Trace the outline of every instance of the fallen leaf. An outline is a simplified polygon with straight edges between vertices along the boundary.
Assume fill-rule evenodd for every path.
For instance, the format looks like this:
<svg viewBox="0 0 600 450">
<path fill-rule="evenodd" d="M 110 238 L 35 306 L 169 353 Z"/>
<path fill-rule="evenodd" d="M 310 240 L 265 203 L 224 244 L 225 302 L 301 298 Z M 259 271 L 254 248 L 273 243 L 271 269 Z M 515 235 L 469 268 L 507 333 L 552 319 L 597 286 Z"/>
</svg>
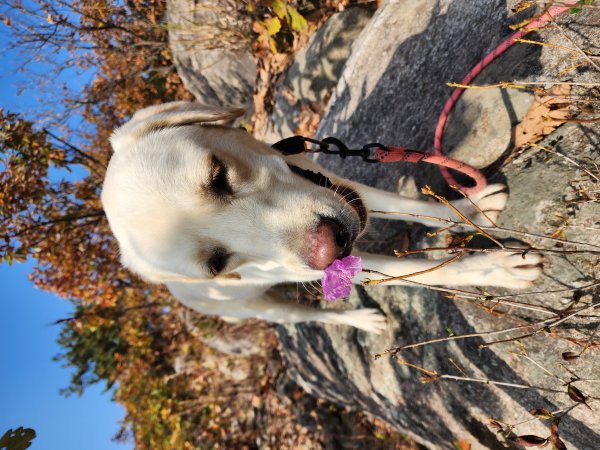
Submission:
<svg viewBox="0 0 600 450">
<path fill-rule="evenodd" d="M 546 409 L 542 408 L 538 409 L 533 409 L 529 411 L 530 414 L 538 418 L 546 420 L 553 419 L 555 417 L 551 412 Z"/>
<path fill-rule="evenodd" d="M 465 439 L 461 439 L 463 440 L 457 441 L 454 444 L 456 450 L 471 450 L 471 444 Z"/>
<path fill-rule="evenodd" d="M 573 352 L 563 352 L 562 354 L 562 358 L 567 361 L 571 361 L 576 359 L 580 357 L 580 354 Z"/>
<path fill-rule="evenodd" d="M 520 436 L 509 437 L 508 440 L 518 445 L 525 447 L 539 447 L 543 446 L 547 444 L 547 439 L 534 435 L 524 435 Z"/>
<path fill-rule="evenodd" d="M 556 128 L 564 123 L 571 116 L 570 103 L 567 99 L 571 90 L 570 86 L 566 84 L 559 85 L 554 86 L 548 90 L 537 92 L 533 103 L 523 119 L 515 128 L 515 147 L 520 148 L 526 145 L 540 141 L 543 137 L 553 132 Z"/>
<path fill-rule="evenodd" d="M 569 385 L 568 388 L 567 392 L 570 398 L 576 402 L 581 403 L 582 403 L 591 409 L 589 406 L 586 402 L 587 398 L 579 389 L 572 385 Z"/>
</svg>

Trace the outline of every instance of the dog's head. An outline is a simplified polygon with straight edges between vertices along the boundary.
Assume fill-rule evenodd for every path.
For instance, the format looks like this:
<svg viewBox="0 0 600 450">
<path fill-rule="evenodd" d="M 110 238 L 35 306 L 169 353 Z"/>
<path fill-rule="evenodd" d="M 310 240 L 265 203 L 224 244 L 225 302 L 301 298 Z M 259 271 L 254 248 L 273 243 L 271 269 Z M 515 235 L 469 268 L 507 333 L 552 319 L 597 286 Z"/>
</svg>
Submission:
<svg viewBox="0 0 600 450">
<path fill-rule="evenodd" d="M 102 202 L 112 229 L 119 242 L 123 264 L 147 279 L 156 282 L 198 280 L 243 276 L 278 268 L 281 272 L 294 274 L 298 281 L 312 279 L 335 259 L 348 254 L 356 237 L 365 226 L 364 206 L 354 191 L 310 170 L 312 162 L 295 157 L 285 158 L 272 148 L 254 139 L 244 130 L 221 125 L 226 121 L 232 121 L 244 111 L 236 109 L 219 109 L 186 102 L 176 102 L 140 110 L 110 138 L 114 151 L 103 186 Z"/>
</svg>

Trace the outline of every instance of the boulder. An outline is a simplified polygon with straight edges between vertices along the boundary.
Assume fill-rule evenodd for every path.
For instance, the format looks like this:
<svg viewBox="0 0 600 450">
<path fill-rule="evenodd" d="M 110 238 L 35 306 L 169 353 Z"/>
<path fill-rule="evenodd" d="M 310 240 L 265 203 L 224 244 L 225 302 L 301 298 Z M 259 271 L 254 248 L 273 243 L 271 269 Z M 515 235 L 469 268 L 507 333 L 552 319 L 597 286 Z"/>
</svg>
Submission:
<svg viewBox="0 0 600 450">
<path fill-rule="evenodd" d="M 569 449 L 600 449 L 600 420 L 566 386 L 573 378 L 594 379 L 599 371 L 597 319 L 593 309 L 526 338 L 482 347 L 483 343 L 516 337 L 527 332 L 489 335 L 425 345 L 375 359 L 373 355 L 394 347 L 468 333 L 481 333 L 529 324 L 552 317 L 552 312 L 599 302 L 598 288 L 589 288 L 598 278 L 598 256 L 592 252 L 558 253 L 561 249 L 584 248 L 513 232 L 498 234 L 544 248 L 544 274 L 531 290 L 540 293 L 511 298 L 529 308 L 446 298 L 435 291 L 417 287 L 356 287 L 348 300 L 322 306 L 333 308 L 378 307 L 388 316 L 388 332 L 378 337 L 349 327 L 308 323 L 277 327 L 283 353 L 293 380 L 314 396 L 372 414 L 431 449 L 454 449 L 457 441 L 467 440 L 474 449 L 504 449 L 490 418 L 514 426 L 515 435 L 549 436 L 549 423 L 533 417 L 528 411 L 543 408 L 553 412 L 576 405 L 559 423 L 560 436 Z M 339 78 L 316 137 L 335 136 L 354 146 L 374 141 L 424 150 L 431 150 L 437 118 L 452 91 L 445 82 L 458 81 L 491 50 L 512 33 L 508 26 L 526 18 L 529 10 L 513 15 L 514 1 L 496 0 L 387 0 L 355 39 L 347 60 L 323 72 Z M 498 226 L 532 233 L 600 245 L 599 173 L 591 161 L 599 161 L 599 123 L 569 123 L 538 143 L 551 151 L 530 147 L 517 151 L 512 147 L 514 125 L 524 117 L 534 98 L 529 92 L 494 89 L 467 90 L 452 113 L 444 137 L 445 152 L 485 169 L 493 182 L 506 182 L 511 193 L 507 209 L 501 214 Z M 578 82 L 598 82 L 598 71 L 590 64 L 571 71 L 573 52 L 535 45 L 519 44 L 498 59 L 474 81 L 479 84 L 518 79 L 531 82 L 562 79 Z M 180 47 L 170 31 L 175 58 L 188 88 L 204 101 L 244 104 L 256 69 L 251 58 L 237 61 L 234 55 L 224 70 L 209 78 L 205 55 L 193 46 Z M 438 194 L 452 195 L 436 168 L 428 165 L 370 164 L 319 156 L 319 161 L 327 168 L 356 181 L 415 197 L 420 196 L 418 188 L 428 183 Z M 417 248 L 439 243 L 441 237 L 426 237 L 424 227 L 374 220 L 369 234 L 359 243 L 362 248 L 388 254 L 407 245 Z M 598 9 L 584 7 L 579 13 L 563 15 L 557 20 L 572 43 L 555 27 L 530 37 L 565 46 L 593 48 L 600 36 Z M 308 104 L 323 97 L 323 88 L 303 76 L 319 64 L 321 56 L 310 46 L 289 74 L 289 87 L 296 90 L 300 99 Z M 587 396 L 600 397 L 600 383 L 577 381 L 571 384 Z M 288 124 L 273 116 L 272 141 L 294 130 L 294 123 Z M 461 377 L 471 380 L 436 379 L 415 369 L 416 365 L 432 372 Z M 572 97 L 594 95 L 580 86 L 574 86 Z M 195 5 L 185 0 L 170 0 L 170 5 Z M 592 410 L 599 408 L 596 399 L 587 399 Z M 565 360 L 561 354 L 568 352 L 581 356 Z M 222 74 L 233 74 L 232 81 L 222 82 Z M 488 294 L 510 294 L 497 288 Z"/>
<path fill-rule="evenodd" d="M 494 331 L 534 323 L 552 316 L 551 310 L 559 311 L 600 301 L 597 288 L 586 288 L 598 279 L 598 256 L 592 253 L 553 253 L 575 247 L 518 233 L 500 233 L 499 237 L 518 239 L 546 249 L 544 274 L 531 290 L 543 293 L 512 298 L 543 311 L 449 299 L 434 291 L 415 287 L 356 287 L 348 301 L 325 305 L 334 308 L 378 307 L 386 314 L 389 325 L 386 335 L 377 336 L 346 327 L 311 324 L 277 326 L 281 344 L 294 380 L 312 395 L 368 412 L 402 431 L 429 449 L 454 449 L 456 441 L 466 439 L 474 449 L 504 448 L 490 419 L 513 425 L 515 435 L 549 436 L 549 423 L 533 417 L 528 411 L 541 408 L 556 411 L 576 405 L 559 423 L 560 436 L 570 450 L 600 448 L 600 418 L 566 391 L 572 378 L 594 379 L 600 368 L 595 332 L 599 320 L 592 309 L 561 324 L 523 339 L 481 347 L 482 343 L 525 335 L 526 331 L 436 343 L 402 351 L 395 357 L 372 357 L 390 348 L 453 335 Z M 320 138 L 333 135 L 354 146 L 374 141 L 424 150 L 431 149 L 438 115 L 452 90 L 444 83 L 461 80 L 468 70 L 512 32 L 507 25 L 521 21 L 528 11 L 514 17 L 506 1 L 394 0 L 386 1 L 358 37 L 317 134 Z M 491 180 L 508 184 L 510 200 L 497 225 L 502 227 L 600 245 L 597 167 L 600 130 L 597 123 L 573 123 L 564 125 L 539 143 L 555 154 L 533 146 L 517 152 L 511 148 L 512 126 L 522 118 L 533 100 L 530 94 L 481 89 L 468 91 L 457 106 L 446 131 L 446 150 L 484 168 L 508 153 L 501 168 L 492 164 Z M 572 53 L 549 47 L 519 44 L 502 56 L 476 80 L 476 84 L 509 80 L 539 81 L 559 79 L 562 71 L 573 65 Z M 329 169 L 347 177 L 384 189 L 396 191 L 398 178 L 414 177 L 419 187 L 429 183 L 437 193 L 451 195 L 437 169 L 426 165 L 370 164 L 319 156 L 319 161 Z M 390 255 L 408 236 L 411 249 L 430 245 L 436 238 L 424 238 L 423 228 L 376 221 L 361 246 Z M 564 14 L 557 21 L 576 44 L 585 49 L 600 38 L 599 15 L 596 9 L 585 9 L 575 14 Z M 568 78 L 577 82 L 598 82 L 598 72 L 589 63 L 585 68 L 569 71 Z M 540 31 L 544 41 L 573 46 L 558 29 Z M 579 381 L 572 384 L 588 396 L 599 397 L 599 383 Z M 434 372 L 471 379 L 464 381 L 428 377 L 408 364 Z M 561 355 L 566 352 L 582 353 L 579 357 L 566 361 Z M 582 87 L 576 87 L 572 97 L 591 94 Z M 509 294 L 499 288 L 489 294 Z M 418 190 L 407 190 L 418 197 Z"/>
<path fill-rule="evenodd" d="M 256 76 L 256 61 L 249 47 L 247 38 L 251 25 L 237 14 L 238 2 L 231 0 L 168 0 L 169 40 L 177 70 L 186 88 L 195 96 L 197 101 L 208 105 L 252 108 L 252 98 Z"/>
<path fill-rule="evenodd" d="M 333 15 L 312 35 L 305 48 L 297 54 L 292 64 L 286 72 L 275 96 L 275 104 L 265 130 L 260 130 L 260 138 L 268 142 L 274 142 L 295 134 L 302 123 L 303 113 L 309 112 L 318 116 L 326 105 L 339 80 L 352 45 L 374 12 L 372 7 L 359 6 L 349 8 Z"/>
</svg>

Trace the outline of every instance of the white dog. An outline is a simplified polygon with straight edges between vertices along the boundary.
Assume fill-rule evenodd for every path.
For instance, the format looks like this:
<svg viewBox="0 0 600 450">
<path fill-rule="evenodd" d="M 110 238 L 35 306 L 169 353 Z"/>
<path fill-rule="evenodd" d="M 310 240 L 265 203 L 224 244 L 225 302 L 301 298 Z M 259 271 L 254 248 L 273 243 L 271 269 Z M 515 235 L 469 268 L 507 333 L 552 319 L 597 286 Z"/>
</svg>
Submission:
<svg viewBox="0 0 600 450">
<path fill-rule="evenodd" d="M 184 304 L 204 314 L 238 318 L 258 318 L 279 323 L 314 321 L 349 325 L 372 332 L 381 332 L 385 327 L 385 318 L 375 309 L 343 310 L 321 310 L 286 301 L 267 290 L 278 283 L 320 280 L 324 270 L 337 258 L 348 255 L 356 238 L 362 233 L 367 223 L 367 210 L 398 211 L 416 216 L 371 215 L 388 219 L 414 220 L 437 227 L 440 222 L 415 216 L 451 218 L 452 212 L 442 204 L 405 198 L 342 179 L 326 171 L 304 155 L 284 156 L 269 146 L 254 139 L 244 130 L 217 124 L 231 121 L 244 112 L 237 109 L 220 109 L 187 102 L 176 102 L 140 110 L 110 138 L 115 152 L 107 170 L 101 199 L 111 227 L 119 243 L 123 264 L 148 281 L 162 283 Z M 433 285 L 527 287 L 540 273 L 540 255 L 503 252 L 467 256 L 440 269 L 409 278 L 417 282 Z M 470 199 L 462 199 L 452 204 L 477 223 L 488 224 L 478 208 L 494 221 L 508 199 L 503 185 L 491 185 Z M 365 268 L 396 276 L 418 272 L 438 265 L 441 261 L 405 259 L 355 252 L 361 257 Z M 358 284 L 367 275 L 359 274 L 353 281 Z"/>
</svg>

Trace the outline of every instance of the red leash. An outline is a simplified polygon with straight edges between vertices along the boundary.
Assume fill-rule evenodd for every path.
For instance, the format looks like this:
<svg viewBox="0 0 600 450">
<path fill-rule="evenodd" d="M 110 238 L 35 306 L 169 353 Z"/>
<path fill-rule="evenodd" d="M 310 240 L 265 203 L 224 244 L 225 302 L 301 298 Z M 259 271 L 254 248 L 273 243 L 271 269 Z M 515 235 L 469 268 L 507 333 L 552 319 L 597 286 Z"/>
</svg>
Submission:
<svg viewBox="0 0 600 450">
<path fill-rule="evenodd" d="M 549 21 L 576 5 L 576 1 L 568 1 L 563 4 L 572 6 L 555 6 L 551 8 L 546 12 L 520 30 L 513 34 L 487 55 L 467 74 L 460 84 L 467 85 L 486 67 L 500 55 L 517 42 L 517 40 L 545 24 Z M 451 96 L 446 103 L 438 120 L 435 132 L 434 141 L 434 155 L 443 157 L 442 146 L 442 137 L 445 125 L 450 112 L 465 89 L 459 87 L 454 90 Z M 472 187 L 465 187 L 456 181 L 447 168 L 454 169 L 454 167 L 441 163 L 433 162 L 440 165 L 440 169 L 445 180 L 451 186 L 455 186 L 463 192 L 468 195 L 478 192 L 486 186 L 487 182 L 482 173 L 478 170 L 470 167 L 477 172 L 477 177 L 467 173 L 477 184 Z"/>
<path fill-rule="evenodd" d="M 272 146 L 285 154 L 294 154 L 304 152 L 320 152 L 328 154 L 337 154 L 343 158 L 350 156 L 360 156 L 365 162 L 409 162 L 413 163 L 426 162 L 440 166 L 443 177 L 449 185 L 458 189 L 466 195 L 472 195 L 482 190 L 487 184 L 486 178 L 480 170 L 465 163 L 445 156 L 442 151 L 442 139 L 444 128 L 450 112 L 465 89 L 460 87 L 455 89 L 446 103 L 438 120 L 435 132 L 433 153 L 422 152 L 399 147 L 389 147 L 376 143 L 365 145 L 362 149 L 354 150 L 350 149 L 338 139 L 329 137 L 320 141 L 298 136 L 285 139 Z M 538 28 L 578 3 L 574 1 L 566 1 L 560 6 L 554 6 L 504 41 L 471 69 L 460 84 L 467 85 L 486 67 L 515 43 L 519 39 Z M 457 182 L 451 174 L 449 169 L 455 170 L 468 176 L 475 182 L 475 186 L 466 187 Z M 305 144 L 307 142 L 318 145 L 318 149 L 307 150 Z M 374 160 L 370 155 L 375 147 Z"/>
</svg>

